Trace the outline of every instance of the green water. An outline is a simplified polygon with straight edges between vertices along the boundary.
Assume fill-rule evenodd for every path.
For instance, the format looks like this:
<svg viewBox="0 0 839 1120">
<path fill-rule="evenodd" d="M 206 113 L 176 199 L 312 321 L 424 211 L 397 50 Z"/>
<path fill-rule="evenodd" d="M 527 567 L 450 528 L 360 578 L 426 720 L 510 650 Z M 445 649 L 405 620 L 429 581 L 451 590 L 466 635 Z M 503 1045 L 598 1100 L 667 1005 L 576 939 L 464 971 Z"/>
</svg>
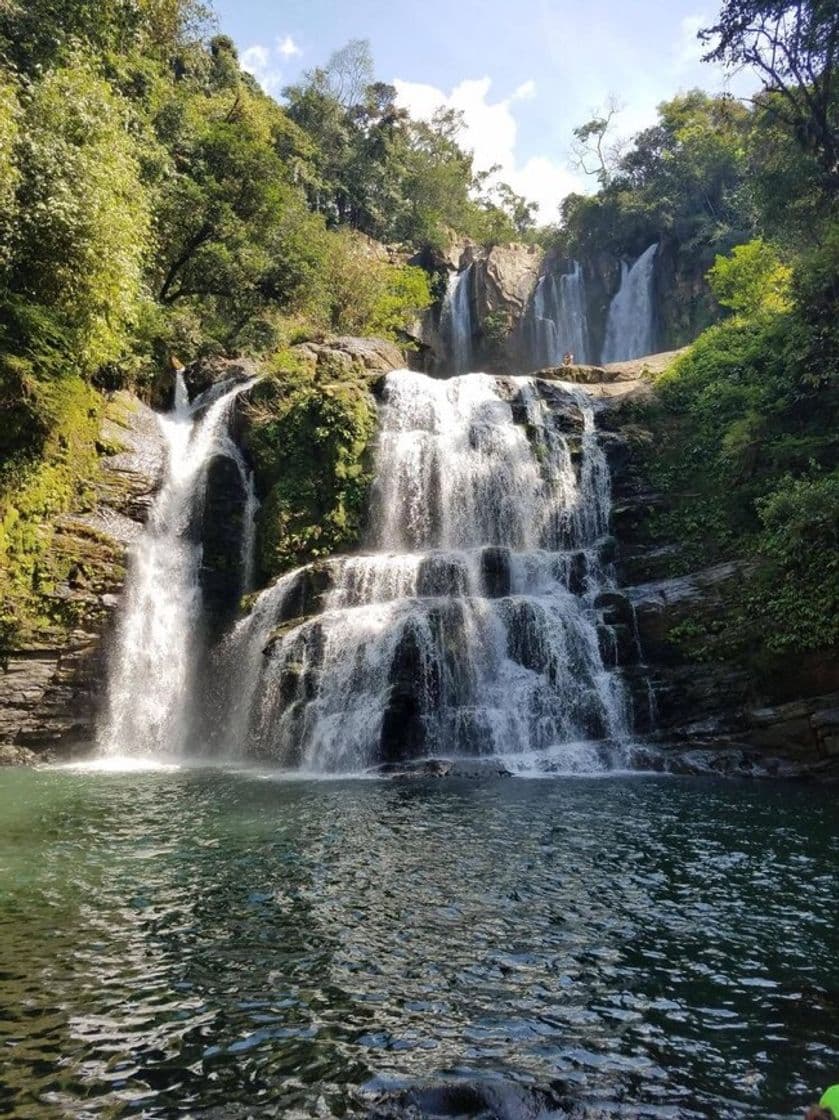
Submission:
<svg viewBox="0 0 839 1120">
<path fill-rule="evenodd" d="M 17 1117 L 364 1116 L 382 1088 L 435 1077 L 504 1078 L 541 1085 L 561 1077 L 586 1116 L 783 1117 L 795 1115 L 829 1082 L 839 1080 L 839 934 L 837 924 L 839 820 L 834 793 L 801 786 L 649 778 L 566 781 L 286 782 L 255 773 L 187 770 L 131 773 L 5 771 L 0 781 L 0 1111 Z"/>
</svg>

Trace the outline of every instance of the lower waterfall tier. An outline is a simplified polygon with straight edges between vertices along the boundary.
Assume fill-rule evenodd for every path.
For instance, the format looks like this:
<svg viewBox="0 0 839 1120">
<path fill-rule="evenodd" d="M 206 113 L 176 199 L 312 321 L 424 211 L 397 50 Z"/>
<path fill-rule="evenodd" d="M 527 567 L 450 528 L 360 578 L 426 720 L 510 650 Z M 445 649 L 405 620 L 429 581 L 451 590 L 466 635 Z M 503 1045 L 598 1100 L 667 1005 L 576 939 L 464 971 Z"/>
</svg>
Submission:
<svg viewBox="0 0 839 1120">
<path fill-rule="evenodd" d="M 617 628 L 604 625 L 594 592 L 584 590 L 600 567 L 600 551 L 515 554 L 501 547 L 480 550 L 350 558 L 304 569 L 280 582 L 220 651 L 220 676 L 231 686 L 226 706 L 234 715 L 229 738 L 247 743 L 248 754 L 272 758 L 284 766 L 331 771 L 357 771 L 373 765 L 438 755 L 525 755 L 568 742 L 624 738 L 628 724 L 627 701 L 620 678 L 613 670 L 618 658 Z"/>
</svg>

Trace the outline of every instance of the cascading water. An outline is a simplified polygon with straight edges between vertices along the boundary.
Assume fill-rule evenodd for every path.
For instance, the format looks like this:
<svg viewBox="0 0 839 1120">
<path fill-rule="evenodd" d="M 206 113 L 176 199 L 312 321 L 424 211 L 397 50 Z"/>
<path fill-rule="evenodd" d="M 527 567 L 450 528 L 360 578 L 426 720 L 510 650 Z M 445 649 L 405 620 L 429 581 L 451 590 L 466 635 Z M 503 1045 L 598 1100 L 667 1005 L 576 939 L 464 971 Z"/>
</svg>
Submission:
<svg viewBox="0 0 839 1120">
<path fill-rule="evenodd" d="M 560 365 L 566 353 L 572 353 L 575 362 L 585 364 L 590 360 L 590 352 L 584 279 L 581 264 L 573 260 L 571 271 L 557 276 L 551 272 L 545 273 L 539 280 L 533 295 L 525 328 L 530 366 L 537 369 Z"/>
<path fill-rule="evenodd" d="M 654 309 L 654 266 L 658 244 L 653 244 L 646 249 L 630 268 L 625 262 L 621 262 L 621 283 L 618 291 L 611 302 L 608 314 L 601 362 L 605 364 L 642 357 L 653 352 L 655 348 Z"/>
<path fill-rule="evenodd" d="M 448 371 L 456 374 L 470 372 L 473 363 L 471 289 L 473 266 L 469 265 L 466 269 L 452 273 L 449 277 L 441 311 L 440 330 L 445 349 Z"/>
<path fill-rule="evenodd" d="M 595 598 L 610 581 L 601 553 L 609 522 L 610 474 L 595 430 L 592 401 L 581 390 L 551 382 L 473 374 L 442 381 L 400 370 L 386 377 L 371 521 L 375 527 L 370 554 L 334 559 L 287 575 L 262 596 L 226 642 L 225 661 L 234 677 L 227 736 L 230 746 L 291 766 L 320 771 L 356 771 L 376 763 L 437 755 L 501 755 L 526 768 L 538 757 L 563 770 L 603 769 L 620 761 L 628 723 L 621 677 L 604 665 Z"/>
<path fill-rule="evenodd" d="M 173 411 L 158 418 L 167 451 L 166 475 L 143 532 L 133 548 L 109 672 L 107 700 L 98 737 L 100 750 L 109 754 L 181 754 L 186 747 L 191 719 L 190 702 L 201 640 L 202 602 L 200 579 L 202 548 L 195 532 L 205 494 L 207 468 L 214 456 L 227 456 L 237 464 L 245 491 L 255 503 L 248 467 L 226 429 L 233 401 L 251 382 L 225 383 L 212 387 L 190 404 L 182 373 L 177 372 Z M 252 550 L 252 530 L 248 525 L 243 535 L 242 569 L 246 578 Z"/>
</svg>

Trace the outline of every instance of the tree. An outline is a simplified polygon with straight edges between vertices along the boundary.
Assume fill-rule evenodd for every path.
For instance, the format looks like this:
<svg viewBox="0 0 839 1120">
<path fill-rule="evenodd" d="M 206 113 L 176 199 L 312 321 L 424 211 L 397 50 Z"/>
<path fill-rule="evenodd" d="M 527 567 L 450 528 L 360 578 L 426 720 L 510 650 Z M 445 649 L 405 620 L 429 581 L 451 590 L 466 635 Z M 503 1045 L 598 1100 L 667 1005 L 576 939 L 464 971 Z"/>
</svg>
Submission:
<svg viewBox="0 0 839 1120">
<path fill-rule="evenodd" d="M 362 102 L 366 89 L 374 82 L 374 66 L 368 40 L 354 39 L 331 55 L 324 72 L 326 76 L 329 91 L 338 103 L 346 110 Z"/>
<path fill-rule="evenodd" d="M 725 0 L 718 23 L 699 32 L 700 41 L 712 45 L 703 60 L 721 62 L 734 67 L 752 67 L 760 76 L 766 90 L 778 95 L 774 108 L 780 118 L 793 128 L 802 148 L 816 155 L 831 184 L 839 183 L 839 95 L 836 70 L 839 65 L 839 6 L 835 0 L 801 0 L 796 4 L 785 0 Z"/>
<path fill-rule="evenodd" d="M 133 51 L 150 55 L 160 62 L 169 61 L 179 46 L 203 40 L 211 23 L 210 12 L 200 0 L 41 0 L 13 0 L 0 4 L 0 55 L 25 73 L 34 73 L 42 66 L 65 62 L 82 46 L 99 56 L 113 53 L 124 56 Z"/>
<path fill-rule="evenodd" d="M 19 139 L 21 111 L 16 89 L 11 82 L 5 82 L 0 79 L 0 275 L 12 258 L 16 201 L 16 195 L 20 174 L 16 158 L 16 150 Z"/>
<path fill-rule="evenodd" d="M 120 356 L 143 297 L 143 268 L 150 249 L 150 201 L 141 176 L 135 143 L 126 127 L 126 105 L 83 58 L 76 58 L 72 65 L 47 72 L 25 101 L 18 151 L 20 181 L 17 192 L 17 220 L 10 283 L 14 293 L 51 310 L 71 335 L 75 358 L 81 368 L 91 370 Z"/>
<path fill-rule="evenodd" d="M 602 188 L 607 186 L 619 162 L 622 146 L 619 142 L 609 143 L 607 139 L 614 120 L 623 107 L 616 97 L 611 94 L 603 111 L 597 110 L 591 119 L 573 130 L 572 155 L 572 165 L 586 174 L 596 176 Z"/>
<path fill-rule="evenodd" d="M 782 263 L 775 248 L 759 238 L 735 247 L 729 256 L 718 255 L 707 277 L 718 303 L 740 315 L 751 317 L 767 312 L 773 314 L 791 309 L 791 298 L 792 269 Z"/>
</svg>

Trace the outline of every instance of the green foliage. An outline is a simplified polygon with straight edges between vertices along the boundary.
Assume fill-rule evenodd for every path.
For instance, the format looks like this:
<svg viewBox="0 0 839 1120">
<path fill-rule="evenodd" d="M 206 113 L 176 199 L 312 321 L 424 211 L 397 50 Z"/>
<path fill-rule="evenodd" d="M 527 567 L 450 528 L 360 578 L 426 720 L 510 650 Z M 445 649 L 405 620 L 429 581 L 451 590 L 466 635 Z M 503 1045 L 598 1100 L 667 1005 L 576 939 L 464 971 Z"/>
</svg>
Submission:
<svg viewBox="0 0 839 1120">
<path fill-rule="evenodd" d="M 790 296 L 792 269 L 781 261 L 776 249 L 761 239 L 756 239 L 735 247 L 728 257 L 718 255 L 708 277 L 712 292 L 720 304 L 738 314 L 753 317 L 761 314 L 788 311 L 791 305 Z"/>
<path fill-rule="evenodd" d="M 376 416 L 374 403 L 363 381 L 323 385 L 300 365 L 259 386 L 251 406 L 256 422 L 251 425 L 248 446 L 260 489 L 267 494 L 258 518 L 258 563 L 265 580 L 297 565 L 338 550 L 345 550 L 358 543 L 372 471 L 371 443 L 375 430 Z"/>
<path fill-rule="evenodd" d="M 363 238 L 345 230 L 326 235 L 320 293 L 321 306 L 312 310 L 325 328 L 340 334 L 373 335 L 397 340 L 432 300 L 428 277 L 423 270 L 409 266 L 392 265 L 378 255 L 374 247 Z"/>
<path fill-rule="evenodd" d="M 16 157 L 16 150 L 20 132 L 21 111 L 16 88 L 12 83 L 0 80 L 0 270 L 7 268 L 12 257 L 17 204 L 16 196 L 20 175 Z"/>
<path fill-rule="evenodd" d="M 763 530 L 760 543 L 760 554 L 768 561 L 767 570 L 757 597 L 760 605 L 774 622 L 766 637 L 768 647 L 774 651 L 828 648 L 839 643 L 839 469 L 827 474 L 814 473 L 807 477 L 785 476 L 771 493 L 757 503 Z"/>
<path fill-rule="evenodd" d="M 838 640 L 839 567 L 836 536 L 839 523 L 839 437 L 834 420 L 839 411 L 839 379 L 836 375 L 837 262 L 835 231 L 826 230 L 824 246 L 796 263 L 789 303 L 780 305 L 772 289 L 766 299 L 766 279 L 777 267 L 777 256 L 760 243 L 731 258 L 730 295 L 740 314 L 708 330 L 656 383 L 657 393 L 644 418 L 658 438 L 635 449 L 643 470 L 666 499 L 663 510 L 649 520 L 650 540 L 679 544 L 682 549 L 671 574 L 734 558 L 750 560 L 752 575 L 745 581 L 738 600 L 727 604 L 711 632 L 695 633 L 688 628 L 674 636 L 692 657 L 744 656 L 756 667 L 764 649 L 773 652 L 826 648 Z"/>
<path fill-rule="evenodd" d="M 835 190 L 839 182 L 839 95 L 837 91 L 836 75 L 839 68 L 839 8 L 833 0 L 800 0 L 795 5 L 776 0 L 724 0 L 717 24 L 700 31 L 700 38 L 712 47 L 704 58 L 740 68 L 749 66 L 761 80 L 766 91 L 776 95 L 776 112 L 795 134 L 803 152 L 816 158 L 824 174 L 825 187 Z"/>
<path fill-rule="evenodd" d="M 36 305 L 48 306 L 65 328 L 77 362 L 88 371 L 121 355 L 142 299 L 143 262 L 150 221 L 147 194 L 141 182 L 133 142 L 125 127 L 126 110 L 117 94 L 80 58 L 70 67 L 53 70 L 33 86 L 25 98 L 17 151 L 18 182 L 12 259 L 9 266 L 12 288 Z"/>
<path fill-rule="evenodd" d="M 97 472 L 96 442 L 102 401 L 98 393 L 76 376 L 36 384 L 38 416 L 48 433 L 37 457 L 6 460 L 0 471 L 0 628 L 6 648 L 33 629 L 49 625 L 62 617 L 62 604 L 53 597 L 57 581 L 66 574 L 54 549 L 55 517 L 83 503 L 86 489 Z"/>
<path fill-rule="evenodd" d="M 476 173 L 471 156 L 457 142 L 463 126 L 462 115 L 453 110 L 439 110 L 430 122 L 414 121 L 396 103 L 396 88 L 372 79 L 372 66 L 365 42 L 356 42 L 334 55 L 327 67 L 309 72 L 301 84 L 285 89 L 289 118 L 305 132 L 312 142 L 310 170 L 304 185 L 310 203 L 331 226 L 345 225 L 383 241 L 444 247 L 456 231 L 483 242 L 512 239 L 526 234 L 533 228 L 535 207 L 504 184 L 486 190 L 489 172 Z"/>
<path fill-rule="evenodd" d="M 563 202 L 563 240 L 570 253 L 578 254 L 607 246 L 618 255 L 635 255 L 654 240 L 666 234 L 691 253 L 704 253 L 710 264 L 710 249 L 730 246 L 731 239 L 750 224 L 737 193 L 745 168 L 745 145 L 749 116 L 746 109 L 726 97 L 711 97 L 698 89 L 659 105 L 659 123 L 638 134 L 598 194 L 590 198 L 573 194 Z"/>
</svg>

